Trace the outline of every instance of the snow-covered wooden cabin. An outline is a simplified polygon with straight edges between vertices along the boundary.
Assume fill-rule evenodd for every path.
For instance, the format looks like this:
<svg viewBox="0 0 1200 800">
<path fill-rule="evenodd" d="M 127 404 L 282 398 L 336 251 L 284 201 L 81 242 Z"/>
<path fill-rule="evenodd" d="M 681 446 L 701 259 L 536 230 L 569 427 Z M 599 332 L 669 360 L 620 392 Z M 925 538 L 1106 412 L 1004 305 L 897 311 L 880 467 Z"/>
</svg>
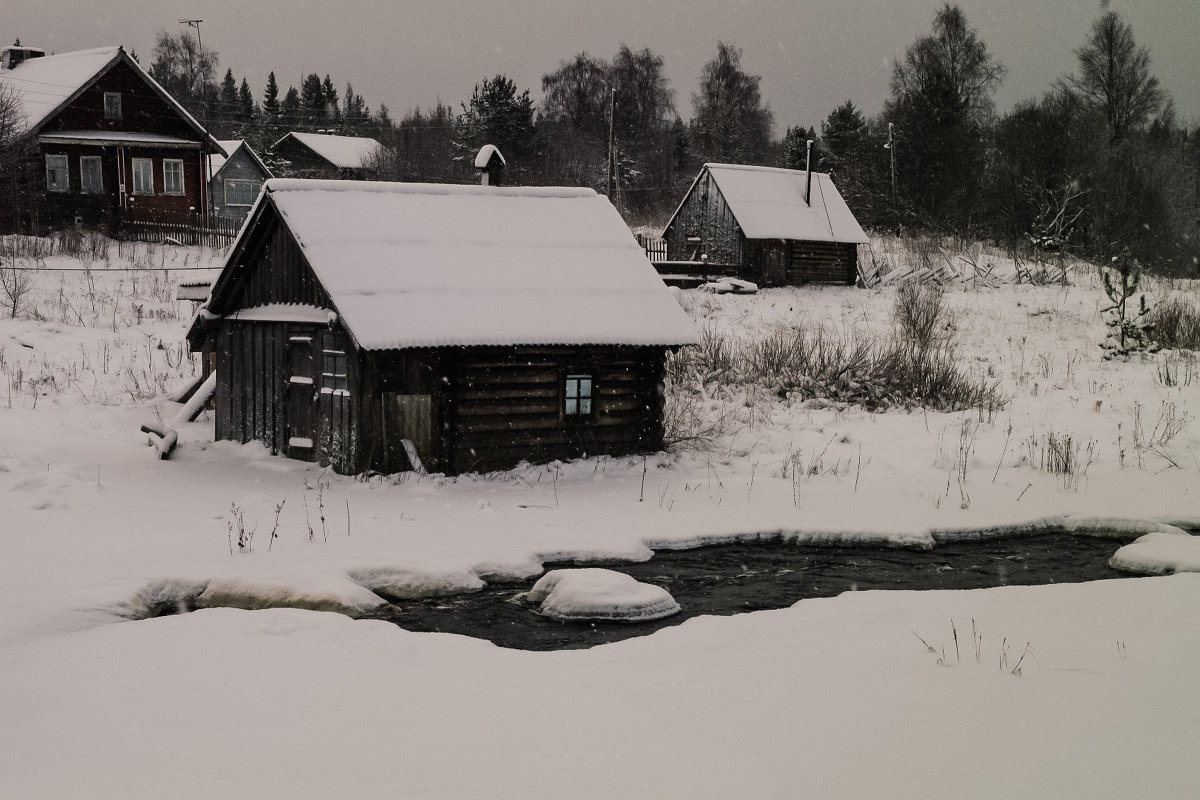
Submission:
<svg viewBox="0 0 1200 800">
<path fill-rule="evenodd" d="M 276 453 L 329 464 L 342 473 L 399 471 L 417 466 L 450 474 L 511 467 L 519 462 L 654 451 L 662 447 L 662 385 L 667 349 L 696 342 L 694 329 L 611 204 L 590 189 L 493 187 L 289 179 L 268 181 L 187 337 L 216 375 L 215 436 L 244 442 L 260 439 Z"/>
<path fill-rule="evenodd" d="M 274 156 L 290 163 L 285 173 L 293 177 L 354 179 L 363 175 L 370 167 L 381 146 L 375 139 L 364 137 L 296 132 L 288 132 L 271 146 L 271 151 Z"/>
<path fill-rule="evenodd" d="M 667 245 L 667 262 L 659 267 L 665 272 L 694 272 L 739 278 L 767 286 L 813 283 L 853 285 L 857 278 L 857 246 L 869 240 L 827 174 L 788 169 L 722 164 L 705 164 L 662 233 Z"/>
</svg>

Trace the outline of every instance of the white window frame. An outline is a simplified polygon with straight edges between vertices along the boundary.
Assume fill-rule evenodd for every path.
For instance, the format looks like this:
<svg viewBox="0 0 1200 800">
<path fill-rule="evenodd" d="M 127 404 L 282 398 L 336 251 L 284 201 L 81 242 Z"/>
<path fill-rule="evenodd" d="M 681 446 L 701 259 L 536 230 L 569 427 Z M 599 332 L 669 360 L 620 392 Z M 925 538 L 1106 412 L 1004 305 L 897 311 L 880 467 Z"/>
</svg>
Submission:
<svg viewBox="0 0 1200 800">
<path fill-rule="evenodd" d="M 104 118 L 107 120 L 122 120 L 122 95 L 118 92 L 104 92 Z"/>
<path fill-rule="evenodd" d="M 80 173 L 81 191 L 85 194 L 102 194 L 104 190 L 103 185 L 103 162 L 101 156 L 80 156 Z M 95 171 L 96 185 L 89 187 L 88 182 L 88 171 L 85 165 L 89 163 L 95 163 Z"/>
<path fill-rule="evenodd" d="M 154 180 L 153 159 L 149 158 L 131 158 L 131 179 L 133 195 L 154 195 L 153 181 Z"/>
<path fill-rule="evenodd" d="M 163 159 L 163 178 L 164 194 L 171 195 L 185 195 L 184 180 L 184 162 L 180 159 Z M 175 166 L 178 170 L 178 187 L 172 187 L 172 181 L 169 177 L 168 166 Z"/>
<path fill-rule="evenodd" d="M 70 187 L 69 170 L 69 157 L 64 154 L 47 154 L 45 158 L 46 168 L 46 187 L 48 192 L 63 193 L 68 192 Z M 54 174 L 61 171 L 61 183 L 53 178 Z"/>
<path fill-rule="evenodd" d="M 589 418 L 593 415 L 595 394 L 595 382 L 593 373 L 572 372 L 565 375 L 563 387 L 564 396 L 563 411 L 565 417 L 572 419 L 582 419 Z"/>
<path fill-rule="evenodd" d="M 262 181 L 247 179 L 223 179 L 223 186 L 224 205 L 227 207 L 250 207 L 261 190 Z M 245 203 L 233 202 L 229 200 L 230 193 L 229 191 L 231 184 L 248 184 L 253 185 L 254 189 L 250 201 Z"/>
</svg>

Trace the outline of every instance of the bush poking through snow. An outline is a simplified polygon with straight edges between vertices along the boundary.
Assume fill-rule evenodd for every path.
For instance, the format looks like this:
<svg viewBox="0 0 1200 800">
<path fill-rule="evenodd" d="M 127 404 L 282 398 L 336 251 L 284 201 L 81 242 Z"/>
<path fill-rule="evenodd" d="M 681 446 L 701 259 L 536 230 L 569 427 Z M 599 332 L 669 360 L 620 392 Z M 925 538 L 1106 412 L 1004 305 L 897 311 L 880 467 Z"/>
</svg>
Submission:
<svg viewBox="0 0 1200 800">
<path fill-rule="evenodd" d="M 1183 349 L 1190 350 L 1200 350 L 1200 309 L 1180 297 L 1172 297 L 1155 303 L 1147 316 L 1147 321 L 1152 329 L 1154 339 L 1161 348 L 1173 350 Z"/>
<path fill-rule="evenodd" d="M 780 327 L 761 339 L 745 341 L 709 328 L 702 329 L 699 346 L 685 348 L 669 356 L 667 363 L 666 435 L 668 445 L 679 442 L 712 442 L 731 421 L 725 418 L 719 426 L 705 413 L 705 402 L 724 392 L 753 397 L 754 391 L 773 393 L 777 399 L 826 399 L 874 410 L 918 406 L 949 412 L 975 408 L 990 415 L 1007 405 L 1009 398 L 999 390 L 999 381 L 964 373 L 954 343 L 954 318 L 944 306 L 942 287 L 913 284 L 898 289 L 893 310 L 893 336 L 885 340 L 858 331 L 836 332 L 823 325 Z"/>
</svg>

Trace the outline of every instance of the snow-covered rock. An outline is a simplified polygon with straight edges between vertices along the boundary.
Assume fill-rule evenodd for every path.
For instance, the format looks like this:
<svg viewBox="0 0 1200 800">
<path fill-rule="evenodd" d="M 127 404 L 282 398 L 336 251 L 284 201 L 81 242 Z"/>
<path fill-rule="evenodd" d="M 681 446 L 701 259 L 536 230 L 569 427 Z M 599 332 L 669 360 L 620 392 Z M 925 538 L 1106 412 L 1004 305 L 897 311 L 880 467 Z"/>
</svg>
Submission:
<svg viewBox="0 0 1200 800">
<path fill-rule="evenodd" d="M 681 609 L 670 593 L 660 587 L 640 582 L 626 574 L 601 568 L 552 570 L 540 579 L 528 594 L 528 600 L 541 604 L 542 614 L 564 620 L 599 620 L 648 621 L 670 616 Z"/>
</svg>

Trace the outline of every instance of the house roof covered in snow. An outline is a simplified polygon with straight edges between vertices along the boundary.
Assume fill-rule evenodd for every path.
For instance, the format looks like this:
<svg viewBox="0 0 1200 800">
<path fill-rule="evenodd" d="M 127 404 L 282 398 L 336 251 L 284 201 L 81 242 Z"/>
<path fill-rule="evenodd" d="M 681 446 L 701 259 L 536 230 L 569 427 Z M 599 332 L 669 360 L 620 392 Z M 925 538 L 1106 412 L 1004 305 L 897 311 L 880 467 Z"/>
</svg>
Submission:
<svg viewBox="0 0 1200 800">
<path fill-rule="evenodd" d="M 122 62 L 128 65 L 200 135 L 211 147 L 214 142 L 201 125 L 132 58 L 119 46 L 111 46 L 28 59 L 11 69 L 0 71 L 0 85 L 11 87 L 17 93 L 24 118 L 24 130 L 36 131 L 115 65 Z"/>
<path fill-rule="evenodd" d="M 233 313 L 224 287 L 232 267 L 241 261 L 240 244 L 270 207 L 276 208 L 342 320 L 361 348 L 374 350 L 445 346 L 574 345 L 674 346 L 696 342 L 695 330 L 608 199 L 587 188 L 521 188 L 319 180 L 268 180 L 213 292 L 210 312 L 220 315 Z"/>
<path fill-rule="evenodd" d="M 277 147 L 285 140 L 290 138 L 300 143 L 334 166 L 340 169 L 360 169 L 366 167 L 371 156 L 382 146 L 373 138 L 297 132 L 292 131 L 286 134 L 272 146 Z"/>
<path fill-rule="evenodd" d="M 805 201 L 806 171 L 753 166 L 718 164 L 706 164 L 704 168 L 712 177 L 746 237 L 752 239 L 782 239 L 852 243 L 866 243 L 868 239 L 827 174 L 813 172 L 809 202 Z"/>
</svg>

